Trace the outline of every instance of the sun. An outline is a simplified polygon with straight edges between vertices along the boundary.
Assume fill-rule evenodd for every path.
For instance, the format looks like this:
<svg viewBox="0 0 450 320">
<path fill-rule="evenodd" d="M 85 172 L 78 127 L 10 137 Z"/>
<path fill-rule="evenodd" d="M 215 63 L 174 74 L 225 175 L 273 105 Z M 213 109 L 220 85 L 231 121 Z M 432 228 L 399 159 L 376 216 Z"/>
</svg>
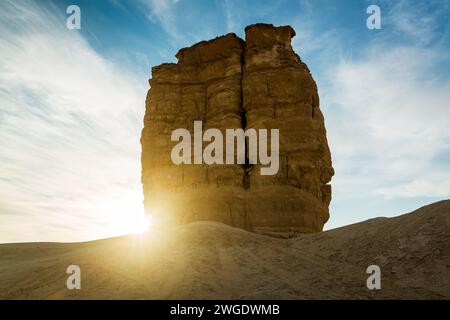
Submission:
<svg viewBox="0 0 450 320">
<path fill-rule="evenodd" d="M 127 194 L 123 192 L 122 194 L 109 197 L 101 201 L 96 212 L 98 212 L 101 217 L 101 232 L 102 236 L 116 236 L 128 234 L 141 234 L 149 231 L 151 225 L 151 221 L 149 216 L 145 214 L 141 195 L 137 193 L 129 193 Z"/>
<path fill-rule="evenodd" d="M 110 212 L 111 221 L 109 227 L 111 233 L 120 234 L 140 234 L 144 233 L 149 230 L 150 224 L 150 220 L 148 216 L 144 213 L 144 209 L 138 205 L 132 207 L 128 202 L 128 206 L 118 206 Z"/>
<path fill-rule="evenodd" d="M 150 221 L 150 217 L 144 214 L 143 216 L 138 219 L 137 224 L 133 229 L 136 231 L 132 232 L 133 233 L 137 233 L 141 234 L 144 233 L 149 230 L 149 229 L 151 225 Z"/>
</svg>

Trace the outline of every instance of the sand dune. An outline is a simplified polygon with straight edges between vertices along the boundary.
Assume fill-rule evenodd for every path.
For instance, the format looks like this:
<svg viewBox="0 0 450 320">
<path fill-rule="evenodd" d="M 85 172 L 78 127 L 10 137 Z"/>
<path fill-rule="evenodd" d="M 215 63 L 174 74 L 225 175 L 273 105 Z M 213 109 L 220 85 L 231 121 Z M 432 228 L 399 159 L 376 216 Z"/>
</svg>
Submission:
<svg viewBox="0 0 450 320">
<path fill-rule="evenodd" d="M 45 243 L 10 244 L 0 245 L 0 299 L 61 299 L 235 299 L 241 298 L 258 299 L 375 299 L 398 298 L 450 299 L 450 223 L 450 199 L 426 206 L 406 215 L 394 218 L 379 218 L 325 232 L 287 240 L 266 237 L 212 222 L 197 222 L 168 231 L 152 231 L 145 235 L 137 235 L 73 244 Z M 72 263 L 81 267 L 81 290 L 67 290 L 66 285 L 66 267 Z M 366 286 L 366 268 L 373 263 L 381 267 L 381 290 L 368 290 Z"/>
</svg>

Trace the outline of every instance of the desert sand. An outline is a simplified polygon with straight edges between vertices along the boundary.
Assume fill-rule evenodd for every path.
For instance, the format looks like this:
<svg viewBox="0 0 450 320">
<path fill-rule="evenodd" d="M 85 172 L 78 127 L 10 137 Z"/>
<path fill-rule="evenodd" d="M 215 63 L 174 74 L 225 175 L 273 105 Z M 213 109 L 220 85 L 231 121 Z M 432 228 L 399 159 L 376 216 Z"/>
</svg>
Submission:
<svg viewBox="0 0 450 320">
<path fill-rule="evenodd" d="M 167 230 L 149 230 L 146 234 L 121 237 L 81 243 L 33 243 L 0 245 L 0 298 L 5 299 L 398 299 L 450 299 L 450 257 L 449 253 L 450 233 L 450 199 L 423 207 L 411 213 L 393 218 L 378 218 L 328 231 L 289 239 L 279 239 L 251 233 L 215 222 L 197 222 Z M 66 285 L 66 267 L 76 263 L 81 269 L 81 290 L 67 290 Z M 381 290 L 368 290 L 366 286 L 366 268 L 373 263 L 381 267 Z"/>
</svg>

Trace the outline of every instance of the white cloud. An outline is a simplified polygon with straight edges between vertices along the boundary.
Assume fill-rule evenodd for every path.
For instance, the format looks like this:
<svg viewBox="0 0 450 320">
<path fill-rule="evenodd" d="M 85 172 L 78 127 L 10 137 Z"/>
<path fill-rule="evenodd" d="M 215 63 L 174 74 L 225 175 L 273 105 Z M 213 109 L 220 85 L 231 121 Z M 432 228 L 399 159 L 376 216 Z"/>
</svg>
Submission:
<svg viewBox="0 0 450 320">
<path fill-rule="evenodd" d="M 223 3 L 226 27 L 226 31 L 229 32 L 237 33 L 238 31 L 238 24 L 236 21 L 236 17 L 237 11 L 235 7 L 234 8 L 234 3 L 230 0 L 224 0 Z"/>
<path fill-rule="evenodd" d="M 430 10 L 430 6 L 436 5 L 436 1 L 417 2 L 413 2 L 406 0 L 399 0 L 394 2 L 387 2 L 389 9 L 383 17 L 386 28 L 395 28 L 397 33 L 412 40 L 417 44 L 425 45 L 433 42 L 435 39 L 439 25 L 436 21 L 442 14 L 444 16 L 450 12 L 450 2 L 446 1 L 438 1 L 439 10 Z"/>
<path fill-rule="evenodd" d="M 96 53 L 78 31 L 65 29 L 65 13 L 43 8 L 32 2 L 2 1 L 0 13 L 0 73 L 0 235 L 0 241 L 61 240 L 78 240 L 111 235 L 126 231 L 126 226 L 122 229 L 116 224 L 124 217 L 128 217 L 128 222 L 137 219 L 142 210 L 140 179 L 140 153 L 139 138 L 144 108 L 146 84 Z M 129 211 L 110 211 L 113 206 Z"/>
<path fill-rule="evenodd" d="M 393 46 L 388 47 L 375 45 L 359 60 L 342 60 L 329 74 L 330 87 L 324 99 L 329 108 L 328 128 L 337 175 L 334 180 L 335 190 L 339 196 L 350 197 L 355 196 L 355 189 L 359 196 L 368 195 L 376 195 L 405 197 L 436 196 L 450 196 L 450 185 L 444 181 L 450 181 L 450 164 L 437 159 L 450 155 L 450 110 L 448 102 L 450 98 L 450 79 L 439 76 L 435 69 L 442 63 L 448 63 L 446 54 L 438 49 L 427 49 L 416 47 Z"/>
<path fill-rule="evenodd" d="M 163 29 L 172 39 L 173 43 L 178 43 L 183 42 L 182 36 L 180 32 L 177 27 L 177 18 L 174 9 L 179 0 L 141 0 L 146 7 L 149 11 L 148 16 L 147 14 L 148 19 L 154 23 L 159 23 Z"/>
<path fill-rule="evenodd" d="M 392 187 L 383 188 L 375 191 L 375 194 L 379 194 L 387 198 L 402 197 L 406 197 L 410 198 L 415 197 L 448 197 L 450 193 L 450 175 L 445 173 L 441 176 L 433 177 L 433 179 L 424 180 L 420 179 L 415 179 L 408 183 Z"/>
<path fill-rule="evenodd" d="M 0 241 L 78 240 L 115 234 L 141 211 L 140 162 L 139 138 L 143 115 L 146 84 L 95 52 L 78 32 L 65 29 L 65 12 L 58 14 L 43 9 L 32 2 L 0 1 Z M 403 46 L 380 37 L 356 58 L 344 58 L 340 52 L 349 52 L 350 48 L 343 48 L 341 40 L 349 32 L 325 31 L 307 13 L 295 19 L 293 23 L 298 35 L 293 41 L 300 54 L 316 58 L 329 70 L 326 78 L 318 76 L 319 86 L 336 172 L 333 182 L 334 198 L 350 202 L 357 197 L 415 197 L 428 196 L 449 197 L 450 165 L 448 161 L 450 154 L 450 79 L 439 76 L 440 65 L 448 65 L 448 52 L 438 47 L 431 47 L 429 39 L 435 39 L 435 26 L 426 18 L 419 20 L 419 30 L 409 27 L 419 14 L 395 7 L 391 14 L 404 14 L 405 20 L 390 19 L 399 33 L 404 32 L 413 39 L 424 39 L 419 46 Z M 178 32 L 185 30 L 176 23 L 182 16 L 176 12 L 177 1 L 142 0 L 149 12 L 148 19 L 161 25 L 177 48 L 194 38 Z M 263 16 L 257 9 L 250 12 L 239 11 L 237 16 L 229 11 L 228 28 L 234 28 L 252 17 Z M 195 36 L 205 38 L 208 30 L 201 29 Z"/>
</svg>

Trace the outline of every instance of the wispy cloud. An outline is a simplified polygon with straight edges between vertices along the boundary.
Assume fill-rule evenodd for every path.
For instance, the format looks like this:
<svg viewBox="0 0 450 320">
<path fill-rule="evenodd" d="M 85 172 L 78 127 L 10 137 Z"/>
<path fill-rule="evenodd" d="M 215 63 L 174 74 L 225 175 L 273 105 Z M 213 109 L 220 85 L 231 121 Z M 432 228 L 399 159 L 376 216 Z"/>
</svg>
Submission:
<svg viewBox="0 0 450 320">
<path fill-rule="evenodd" d="M 443 37 L 448 40 L 448 33 L 444 30 L 437 31 L 436 25 L 442 27 L 438 20 L 443 8 L 427 9 L 430 15 L 424 15 L 425 8 L 421 4 L 413 5 L 409 2 L 399 1 L 383 16 L 388 22 L 385 32 L 359 49 L 358 57 L 342 57 L 337 65 L 328 69 L 322 101 L 327 105 L 327 121 L 337 175 L 334 180 L 336 198 L 349 199 L 356 197 L 380 196 L 388 198 L 417 197 L 450 197 L 450 164 L 447 160 L 450 155 L 450 107 L 450 77 L 444 72 L 440 72 L 442 67 L 450 64 L 447 47 L 442 46 Z"/>
<path fill-rule="evenodd" d="M 177 27 L 177 17 L 175 11 L 174 12 L 175 7 L 180 0 L 140 0 L 145 6 L 148 11 L 147 18 L 154 23 L 159 24 L 162 28 L 171 38 L 172 42 L 177 43 L 183 42 L 182 34 Z"/>
<path fill-rule="evenodd" d="M 387 28 L 391 28 L 404 38 L 408 38 L 417 44 L 422 45 L 426 45 L 434 42 L 439 35 L 439 27 L 442 25 L 436 21 L 440 18 L 448 19 L 448 15 L 450 12 L 450 1 L 446 0 L 442 1 L 433 0 L 425 2 L 413 2 L 406 0 L 399 0 L 392 2 L 386 2 L 386 6 L 388 10 L 383 16 L 384 23 Z"/>
<path fill-rule="evenodd" d="M 142 39 L 151 39 L 155 60 L 167 61 L 181 47 L 231 31 L 242 35 L 245 25 L 256 22 L 292 25 L 297 33 L 293 46 L 309 66 L 318 83 L 336 174 L 333 180 L 332 225 L 336 226 L 388 212 L 375 212 L 364 206 L 365 215 L 355 215 L 354 202 L 369 199 L 378 205 L 398 203 L 399 212 L 405 212 L 402 199 L 416 207 L 416 197 L 450 197 L 450 128 L 449 25 L 450 1 L 434 1 L 422 3 L 380 1 L 384 29 L 365 34 L 365 2 L 343 9 L 333 1 L 211 1 L 137 0 L 126 6 L 124 1 L 110 0 L 118 8 L 122 8 L 130 16 L 144 8 L 152 30 L 129 29 L 130 33 L 139 32 Z M 94 50 L 79 31 L 65 29 L 65 11 L 36 2 L 0 0 L 0 241 L 78 240 L 111 235 L 133 227 L 141 212 L 140 153 L 139 139 L 147 83 L 125 69 L 130 63 L 115 64 Z M 131 59 L 134 66 L 149 65 L 146 54 Z M 356 20 L 347 23 L 349 17 Z"/>
<path fill-rule="evenodd" d="M 0 241 L 55 240 L 77 240 L 111 235 L 127 230 L 116 225 L 121 218 L 126 223 L 133 224 L 142 212 L 140 182 L 140 154 L 139 137 L 144 107 L 145 83 L 139 83 L 135 77 L 105 59 L 94 51 L 78 31 L 65 29 L 65 13 L 55 9 L 45 9 L 34 2 L 2 1 L 0 13 L 0 73 L 0 195 Z"/>
<path fill-rule="evenodd" d="M 236 33 L 238 28 L 236 20 L 236 10 L 234 7 L 234 3 L 230 0 L 224 0 L 223 3 L 223 8 L 225 17 L 226 29 L 227 32 L 232 32 Z"/>
</svg>

